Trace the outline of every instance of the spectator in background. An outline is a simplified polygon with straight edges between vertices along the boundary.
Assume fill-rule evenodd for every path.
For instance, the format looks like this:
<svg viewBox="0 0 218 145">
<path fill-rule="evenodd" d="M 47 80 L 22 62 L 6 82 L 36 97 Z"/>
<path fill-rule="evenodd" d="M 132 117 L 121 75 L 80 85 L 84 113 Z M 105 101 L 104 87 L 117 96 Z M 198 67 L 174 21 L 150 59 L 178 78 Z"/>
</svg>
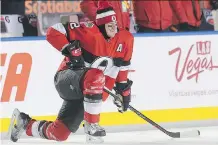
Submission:
<svg viewBox="0 0 218 145">
<path fill-rule="evenodd" d="M 188 25 L 187 22 L 187 18 L 183 8 L 180 1 L 173 1 L 168 0 L 160 1 L 149 1 L 137 0 L 133 0 L 133 2 L 134 14 L 139 33 L 148 32 L 156 32 L 169 31 L 169 29 L 172 25 L 172 18 L 173 14 L 172 10 L 170 6 L 171 5 L 176 15 L 179 19 L 179 23 L 186 26 Z"/>
<path fill-rule="evenodd" d="M 215 6 L 216 8 L 216 3 L 218 6 L 218 1 L 216 0 L 209 0 L 211 1 L 205 0 L 200 0 L 202 1 L 196 0 L 187 0 L 185 1 L 181 0 L 182 7 L 184 8 L 188 21 L 188 26 L 183 26 L 180 24 L 179 23 L 178 19 L 175 14 L 173 18 L 173 23 L 179 32 L 180 31 L 199 31 L 201 26 L 201 30 L 209 30 L 209 27 L 206 25 L 205 24 L 209 24 L 212 26 L 214 22 L 211 11 Z M 202 27 L 202 22 L 204 22 L 204 25 Z"/>
<path fill-rule="evenodd" d="M 214 21 L 214 30 L 217 31 L 218 31 L 218 0 L 210 0 L 210 4 L 212 9 L 211 10 L 213 11 L 211 11 Z"/>
<path fill-rule="evenodd" d="M 179 1 L 181 2 L 181 6 L 182 6 L 184 10 L 188 20 L 188 25 L 185 25 L 179 24 L 179 20 L 177 16 L 175 14 L 173 17 L 173 23 L 175 26 L 177 30 L 175 31 L 198 31 L 202 20 L 202 15 L 203 17 L 200 4 L 199 0 L 191 0 L 181 1 L 183 0 Z M 175 12 L 176 12 L 176 10 L 172 10 Z"/>
<path fill-rule="evenodd" d="M 24 31 L 23 36 L 38 36 L 37 21 L 37 16 L 34 14 L 26 15 L 25 12 L 25 1 L 27 0 L 2 0 L 1 3 L 1 15 L 20 15 L 21 19 L 20 20 L 23 26 Z"/>
<path fill-rule="evenodd" d="M 202 16 L 203 14 L 201 24 L 199 28 L 202 32 L 202 30 L 208 30 L 206 31 L 212 30 L 213 32 L 214 28 L 214 19 L 213 17 L 211 3 L 210 5 L 209 1 L 204 1 L 203 6 L 203 8 L 201 8 L 202 12 Z"/>
<path fill-rule="evenodd" d="M 24 15 L 22 19 L 23 27 L 24 27 L 24 31 L 23 36 L 38 36 L 38 32 L 37 23 L 38 23 L 37 16 L 34 14 L 30 14 L 28 15 Z"/>
<path fill-rule="evenodd" d="M 129 30 L 130 28 L 130 5 L 128 1 L 114 1 L 108 0 L 109 4 L 113 7 L 117 16 L 118 27 L 121 28 L 125 28 L 123 29 Z M 93 1 L 91 0 L 83 0 L 80 5 L 82 12 L 92 21 L 94 21 L 96 16 L 96 12 L 98 7 L 98 0 Z"/>
</svg>

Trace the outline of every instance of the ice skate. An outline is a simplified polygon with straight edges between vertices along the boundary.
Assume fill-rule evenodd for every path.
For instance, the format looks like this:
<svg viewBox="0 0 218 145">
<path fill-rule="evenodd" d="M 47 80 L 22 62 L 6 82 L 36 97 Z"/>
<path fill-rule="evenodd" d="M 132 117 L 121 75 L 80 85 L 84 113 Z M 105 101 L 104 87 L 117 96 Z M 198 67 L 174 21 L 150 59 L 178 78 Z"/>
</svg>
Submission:
<svg viewBox="0 0 218 145">
<path fill-rule="evenodd" d="M 32 119 L 26 114 L 21 112 L 17 109 L 14 109 L 12 117 L 10 123 L 8 135 L 9 136 L 11 141 L 15 142 L 19 139 L 22 134 L 26 129 L 28 122 Z"/>
<path fill-rule="evenodd" d="M 106 136 L 106 132 L 105 132 L 104 128 L 103 128 L 97 123 L 89 123 L 85 121 L 84 125 L 84 129 L 86 134 L 86 142 L 91 143 L 100 143 L 104 142 L 103 137 L 104 136 Z"/>
</svg>

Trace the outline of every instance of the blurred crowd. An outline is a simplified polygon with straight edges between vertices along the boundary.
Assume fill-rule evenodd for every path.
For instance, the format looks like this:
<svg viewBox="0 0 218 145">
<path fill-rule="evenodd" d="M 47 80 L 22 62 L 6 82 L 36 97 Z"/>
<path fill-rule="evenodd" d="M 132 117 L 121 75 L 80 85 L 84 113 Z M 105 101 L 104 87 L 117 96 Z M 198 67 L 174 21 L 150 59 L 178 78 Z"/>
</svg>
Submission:
<svg viewBox="0 0 218 145">
<path fill-rule="evenodd" d="M 176 32 L 199 31 L 211 31 L 218 30 L 218 0 L 151 0 L 153 1 L 146 0 L 118 1 L 120 0 L 113 1 L 109 0 L 110 3 L 116 11 L 118 24 L 119 28 L 124 28 L 133 33 L 142 33 L 165 32 Z M 86 0 L 81 1 L 59 0 L 52 1 L 48 0 L 39 1 L 29 0 L 1 0 L 1 36 L 4 37 L 31 36 L 41 36 L 45 35 L 47 28 L 52 25 L 59 22 L 65 23 L 69 21 L 75 21 L 77 22 L 95 20 L 96 12 L 98 5 L 98 1 Z"/>
</svg>

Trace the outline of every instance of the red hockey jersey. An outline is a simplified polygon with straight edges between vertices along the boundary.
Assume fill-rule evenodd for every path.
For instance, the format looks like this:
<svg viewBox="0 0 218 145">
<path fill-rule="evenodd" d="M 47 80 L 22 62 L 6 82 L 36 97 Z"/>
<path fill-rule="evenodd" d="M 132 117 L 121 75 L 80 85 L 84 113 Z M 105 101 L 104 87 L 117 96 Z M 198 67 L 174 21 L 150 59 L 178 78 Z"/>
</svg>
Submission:
<svg viewBox="0 0 218 145">
<path fill-rule="evenodd" d="M 101 57 L 107 57 L 112 59 L 110 60 L 114 60 L 115 58 L 119 58 L 119 65 L 114 65 L 114 62 L 108 69 L 103 69 L 106 79 L 106 88 L 113 89 L 115 82 L 127 81 L 128 71 L 130 64 L 131 59 L 133 50 L 133 43 L 134 39 L 131 33 L 125 30 L 121 30 L 112 38 L 108 41 L 104 38 L 102 34 L 94 23 L 90 22 L 81 23 L 80 24 L 74 23 L 69 23 L 66 27 L 61 23 L 56 24 L 49 28 L 47 32 L 46 38 L 49 43 L 58 50 L 61 51 L 69 42 L 66 36 L 68 33 L 70 40 L 79 40 L 82 48 L 83 57 L 85 61 L 86 66 L 89 67 L 97 59 Z M 59 67 L 59 71 L 62 70 L 67 69 L 66 63 L 69 60 L 65 58 Z M 103 93 L 103 100 L 106 100 L 109 94 Z M 97 67 L 100 69 L 106 67 Z"/>
</svg>

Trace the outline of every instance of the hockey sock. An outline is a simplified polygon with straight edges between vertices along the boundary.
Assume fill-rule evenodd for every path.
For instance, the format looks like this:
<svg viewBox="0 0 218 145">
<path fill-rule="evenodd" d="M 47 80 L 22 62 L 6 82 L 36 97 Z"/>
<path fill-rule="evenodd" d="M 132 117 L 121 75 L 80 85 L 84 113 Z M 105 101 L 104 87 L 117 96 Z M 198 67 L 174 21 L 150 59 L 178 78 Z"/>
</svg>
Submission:
<svg viewBox="0 0 218 145">
<path fill-rule="evenodd" d="M 98 123 L 100 119 L 100 115 L 102 103 L 102 95 L 86 95 L 84 99 L 84 108 L 85 112 L 84 113 L 84 118 L 87 122 L 92 123 Z"/>
<path fill-rule="evenodd" d="M 26 134 L 29 136 L 37 137 L 46 138 L 47 138 L 44 133 L 44 130 L 47 128 L 48 124 L 52 123 L 53 122 L 49 122 L 44 120 L 40 121 L 32 120 L 28 123 L 26 130 Z"/>
</svg>

